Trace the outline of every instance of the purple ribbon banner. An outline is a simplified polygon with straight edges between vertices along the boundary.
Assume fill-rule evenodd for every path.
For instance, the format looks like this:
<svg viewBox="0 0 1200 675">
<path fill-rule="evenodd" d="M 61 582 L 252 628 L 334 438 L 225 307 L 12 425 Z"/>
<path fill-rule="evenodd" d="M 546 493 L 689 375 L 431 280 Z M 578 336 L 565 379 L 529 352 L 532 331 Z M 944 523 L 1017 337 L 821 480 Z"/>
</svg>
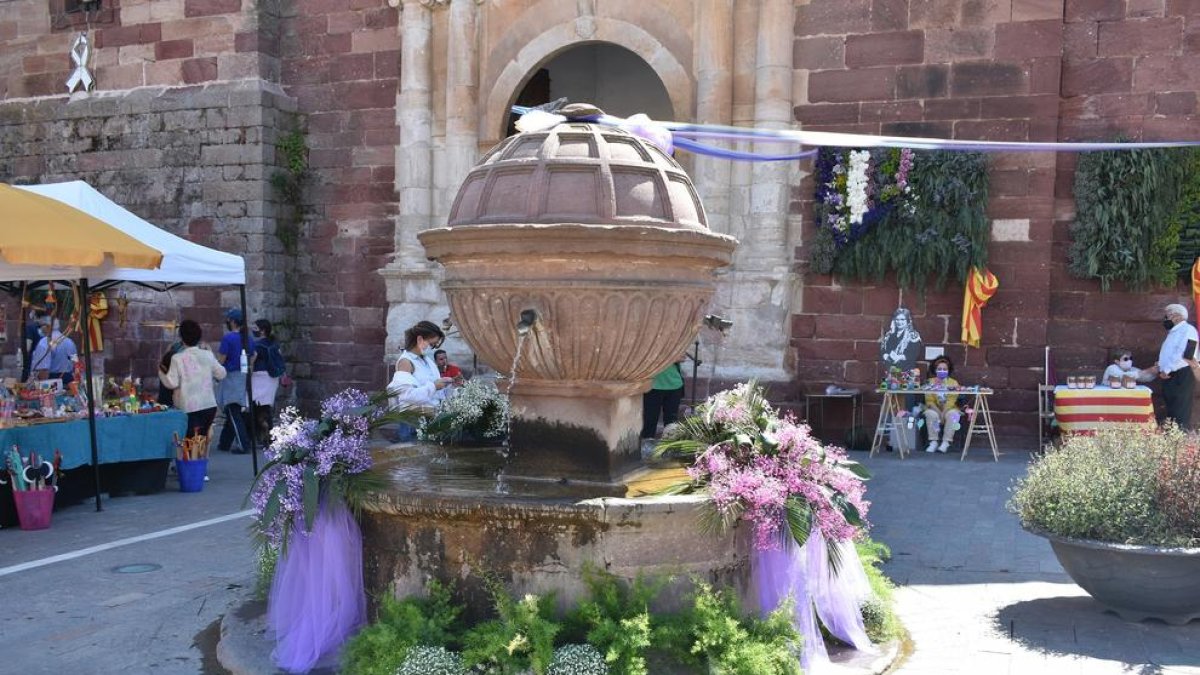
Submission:
<svg viewBox="0 0 1200 675">
<path fill-rule="evenodd" d="M 670 145 L 696 153 L 739 161 L 789 161 L 808 158 L 816 154 L 815 150 L 786 154 L 768 154 L 727 149 L 701 141 L 736 141 L 760 144 L 771 143 L 824 147 L 878 148 L 907 148 L 917 150 L 943 150 L 997 152 L 1078 152 L 1195 147 L 1200 146 L 1200 141 L 1122 142 L 1029 142 L 965 140 L 874 135 L 782 129 L 778 130 L 649 120 L 643 114 L 632 120 L 601 114 L 576 119 L 624 129 L 662 145 L 660 138 L 669 132 L 671 140 L 663 150 L 670 152 Z M 524 115 L 534 109 L 521 106 L 512 106 L 513 113 Z M 548 122 L 552 117 L 565 122 L 567 117 L 557 114 L 543 113 Z M 647 127 L 658 127 L 649 134 Z"/>
</svg>

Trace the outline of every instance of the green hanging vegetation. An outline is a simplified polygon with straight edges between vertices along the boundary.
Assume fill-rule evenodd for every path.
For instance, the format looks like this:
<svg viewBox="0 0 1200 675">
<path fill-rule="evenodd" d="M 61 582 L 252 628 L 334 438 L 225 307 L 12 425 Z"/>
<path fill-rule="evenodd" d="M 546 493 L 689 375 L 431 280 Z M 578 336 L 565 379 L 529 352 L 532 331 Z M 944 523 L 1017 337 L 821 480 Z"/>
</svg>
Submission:
<svg viewBox="0 0 1200 675">
<path fill-rule="evenodd" d="M 1174 218 L 1179 234 L 1178 246 L 1174 256 L 1177 274 L 1184 277 L 1190 277 L 1190 270 L 1200 253 L 1200 151 L 1193 150 L 1188 153 L 1184 184 Z"/>
<path fill-rule="evenodd" d="M 1098 279 L 1106 292 L 1114 281 L 1122 282 L 1135 291 L 1157 286 L 1170 286 L 1175 283 L 1178 264 L 1176 260 L 1183 221 L 1177 210 L 1191 170 L 1194 176 L 1196 152 L 1176 149 L 1151 149 L 1093 152 L 1080 156 L 1075 177 L 1076 222 L 1071 226 L 1072 241 L 1068 253 L 1070 273 L 1078 278 Z"/>
<path fill-rule="evenodd" d="M 304 184 L 308 176 L 308 150 L 304 133 L 298 129 L 280 137 L 276 147 L 283 164 L 283 168 L 273 173 L 270 179 L 280 201 L 289 207 L 290 212 L 287 216 L 279 218 L 276 228 L 276 235 L 288 255 L 294 256 L 298 251 L 300 228 L 303 217 Z"/>
<path fill-rule="evenodd" d="M 816 214 L 819 230 L 811 246 L 810 260 L 814 271 L 852 280 L 877 282 L 893 272 L 899 286 L 924 291 L 931 282 L 940 290 L 949 280 L 964 283 L 972 266 L 986 267 L 991 226 L 986 214 L 989 190 L 986 156 L 980 152 L 914 151 L 905 193 L 884 208 L 873 206 L 863 217 L 864 226 L 855 228 L 848 242 L 829 226 L 828 203 L 846 199 L 830 193 L 841 190 L 845 181 L 839 181 L 840 150 L 830 149 L 832 160 L 819 158 L 816 170 L 818 184 Z M 887 195 L 896 162 L 893 150 L 873 151 L 868 182 L 878 194 Z"/>
</svg>

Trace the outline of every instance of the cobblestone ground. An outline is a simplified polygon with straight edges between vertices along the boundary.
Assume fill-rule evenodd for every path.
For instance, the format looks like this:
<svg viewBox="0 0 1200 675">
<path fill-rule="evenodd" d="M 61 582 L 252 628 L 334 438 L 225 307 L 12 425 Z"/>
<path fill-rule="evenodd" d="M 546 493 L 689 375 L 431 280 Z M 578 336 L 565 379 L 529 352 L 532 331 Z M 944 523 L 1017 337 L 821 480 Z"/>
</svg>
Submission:
<svg viewBox="0 0 1200 675">
<path fill-rule="evenodd" d="M 864 460 L 874 475 L 868 489 L 874 537 L 892 547 L 893 557 L 884 569 L 898 585 L 897 607 L 914 643 L 914 652 L 896 672 L 905 675 L 969 674 L 974 675 L 1087 675 L 1111 673 L 1163 674 L 1200 674 L 1200 620 L 1179 628 L 1158 622 L 1128 623 L 1105 610 L 1067 577 L 1045 541 L 1021 529 L 1016 518 L 1005 510 L 1011 481 L 1024 474 L 1029 454 L 1009 451 L 997 463 L 982 455 L 960 462 L 957 455 L 915 453 L 902 461 L 889 452 Z"/>
</svg>

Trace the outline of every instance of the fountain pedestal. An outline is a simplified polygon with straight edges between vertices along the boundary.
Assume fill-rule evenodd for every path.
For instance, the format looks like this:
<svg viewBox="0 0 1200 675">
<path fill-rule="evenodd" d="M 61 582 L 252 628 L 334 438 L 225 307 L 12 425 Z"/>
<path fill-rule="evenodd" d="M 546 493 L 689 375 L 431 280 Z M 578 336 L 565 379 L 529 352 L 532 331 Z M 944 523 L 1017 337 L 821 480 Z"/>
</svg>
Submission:
<svg viewBox="0 0 1200 675">
<path fill-rule="evenodd" d="M 642 425 L 641 385 L 620 384 L 607 387 L 596 383 L 551 383 L 536 381 L 516 384 L 510 403 L 513 416 L 510 437 L 512 454 L 505 472 L 507 477 L 560 480 L 589 483 L 585 493 L 623 496 L 626 488 L 620 481 L 624 475 L 641 465 L 639 433 Z"/>
<path fill-rule="evenodd" d="M 497 479 L 493 477 L 504 462 L 496 453 L 485 449 L 450 449 L 416 445 L 405 455 L 398 451 L 378 456 L 375 469 L 393 485 L 363 512 L 365 584 L 372 593 L 391 592 L 400 597 L 423 595 L 430 578 L 452 584 L 471 621 L 491 616 L 493 602 L 488 590 L 488 579 L 501 579 L 513 595 L 553 593 L 562 609 L 573 607 L 587 596 L 586 578 L 590 570 L 606 571 L 630 582 L 638 578 L 674 577 L 655 610 L 674 611 L 681 609 L 694 577 L 723 588 L 729 588 L 752 602 L 748 528 L 738 528 L 720 535 L 704 529 L 700 521 L 704 496 L 692 495 L 630 499 L 573 497 L 579 486 Z"/>
</svg>

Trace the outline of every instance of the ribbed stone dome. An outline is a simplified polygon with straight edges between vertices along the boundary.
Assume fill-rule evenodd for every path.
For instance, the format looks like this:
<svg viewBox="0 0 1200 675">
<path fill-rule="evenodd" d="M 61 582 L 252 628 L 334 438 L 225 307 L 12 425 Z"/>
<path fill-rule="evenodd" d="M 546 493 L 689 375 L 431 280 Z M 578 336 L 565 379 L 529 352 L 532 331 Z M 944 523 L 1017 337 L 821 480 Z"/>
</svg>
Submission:
<svg viewBox="0 0 1200 675">
<path fill-rule="evenodd" d="M 621 129 L 585 123 L 565 122 L 546 131 L 515 134 L 501 142 L 469 173 L 456 197 L 448 222 L 449 227 L 489 224 L 560 224 L 645 225 L 676 229 L 707 230 L 707 223 L 702 204 L 689 177 L 673 159 L 650 143 Z"/>
</svg>

